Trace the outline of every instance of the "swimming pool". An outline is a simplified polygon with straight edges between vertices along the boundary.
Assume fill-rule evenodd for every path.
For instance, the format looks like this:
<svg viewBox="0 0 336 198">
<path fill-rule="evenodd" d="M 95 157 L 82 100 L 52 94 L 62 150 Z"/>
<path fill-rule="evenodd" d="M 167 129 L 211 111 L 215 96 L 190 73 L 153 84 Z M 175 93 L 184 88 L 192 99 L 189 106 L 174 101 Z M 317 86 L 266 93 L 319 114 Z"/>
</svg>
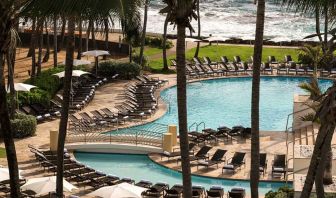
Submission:
<svg viewBox="0 0 336 198">
<path fill-rule="evenodd" d="M 152 162 L 147 155 L 136 155 L 114 154 L 87 153 L 75 152 L 75 156 L 77 160 L 89 166 L 106 173 L 115 175 L 119 177 L 128 177 L 136 180 L 136 182 L 142 180 L 148 180 L 154 183 L 157 182 L 163 182 L 167 183 L 171 186 L 175 184 L 182 184 L 182 175 L 178 172 L 161 166 L 157 164 Z M 219 185 L 223 186 L 226 192 L 233 187 L 243 187 L 249 191 L 249 185 L 250 185 L 248 181 L 234 180 L 211 178 L 196 176 L 192 176 L 193 185 L 201 185 L 207 189 L 214 185 Z M 282 182 L 260 182 L 259 187 L 259 191 L 262 196 L 271 190 L 276 190 L 286 184 Z"/>
<path fill-rule="evenodd" d="M 197 123 L 204 122 L 206 127 L 215 129 L 221 126 L 226 126 L 230 127 L 240 125 L 246 127 L 250 127 L 251 97 L 252 77 L 241 77 L 239 78 L 228 78 L 200 81 L 202 82 L 189 83 L 187 87 L 187 95 L 188 123 L 190 127 L 195 122 Z M 310 81 L 309 77 L 261 77 L 260 112 L 260 129 L 266 131 L 284 131 L 286 126 L 287 116 L 293 112 L 293 99 L 295 93 L 305 93 L 298 86 L 301 82 Z M 158 123 L 168 125 L 173 124 L 177 124 L 177 109 L 176 86 L 161 92 L 161 98 L 167 103 L 169 108 L 166 114 L 152 123 L 140 126 L 138 128 L 147 128 L 152 124 Z M 329 80 L 321 79 L 319 82 L 322 89 L 325 90 L 333 83 Z"/>
</svg>

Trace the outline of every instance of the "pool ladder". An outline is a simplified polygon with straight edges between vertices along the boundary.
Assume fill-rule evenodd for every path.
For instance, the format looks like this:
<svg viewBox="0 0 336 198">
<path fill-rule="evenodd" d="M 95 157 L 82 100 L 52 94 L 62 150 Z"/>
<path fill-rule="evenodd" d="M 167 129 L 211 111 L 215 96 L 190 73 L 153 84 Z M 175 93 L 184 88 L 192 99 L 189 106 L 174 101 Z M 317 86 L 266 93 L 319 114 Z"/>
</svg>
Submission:
<svg viewBox="0 0 336 198">
<path fill-rule="evenodd" d="M 195 122 L 189 126 L 188 131 L 190 132 L 193 126 L 196 126 L 196 131 L 198 131 L 199 127 L 199 126 L 203 125 L 203 129 L 202 130 L 206 129 L 205 128 L 205 122 L 201 121 L 203 122 L 196 123 L 198 122 Z"/>
</svg>

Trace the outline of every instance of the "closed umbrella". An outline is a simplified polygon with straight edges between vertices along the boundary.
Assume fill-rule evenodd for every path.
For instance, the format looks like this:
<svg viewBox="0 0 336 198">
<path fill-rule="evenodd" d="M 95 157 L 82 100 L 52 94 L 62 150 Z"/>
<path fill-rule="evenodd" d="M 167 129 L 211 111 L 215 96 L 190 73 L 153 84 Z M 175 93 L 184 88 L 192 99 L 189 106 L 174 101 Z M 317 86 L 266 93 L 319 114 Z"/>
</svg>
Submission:
<svg viewBox="0 0 336 198">
<path fill-rule="evenodd" d="M 100 188 L 93 192 L 87 195 L 92 196 L 94 196 L 104 198 L 142 198 L 141 193 L 148 189 L 140 187 L 127 183 L 123 183 L 112 186 L 108 186 Z"/>
<path fill-rule="evenodd" d="M 35 178 L 29 179 L 21 188 L 22 191 L 28 190 L 32 190 L 33 191 L 36 193 L 36 196 L 41 195 L 47 194 L 51 192 L 55 192 L 56 190 L 56 176 L 50 176 L 52 177 L 47 177 Z M 66 191 L 70 192 L 75 189 L 77 189 L 76 187 L 65 180 L 63 180 L 63 190 Z"/>
<path fill-rule="evenodd" d="M 3 181 L 8 180 L 10 179 L 9 175 L 9 171 L 8 168 L 0 168 L 0 182 Z M 19 172 L 19 178 L 22 178 L 22 176 L 20 175 L 22 171 L 20 169 Z"/>
<path fill-rule="evenodd" d="M 82 55 L 87 56 L 94 56 L 95 58 L 96 76 L 97 75 L 98 61 L 98 56 L 109 55 L 111 54 L 107 51 L 101 50 L 93 50 L 91 51 L 87 51 L 82 53 Z"/>
</svg>

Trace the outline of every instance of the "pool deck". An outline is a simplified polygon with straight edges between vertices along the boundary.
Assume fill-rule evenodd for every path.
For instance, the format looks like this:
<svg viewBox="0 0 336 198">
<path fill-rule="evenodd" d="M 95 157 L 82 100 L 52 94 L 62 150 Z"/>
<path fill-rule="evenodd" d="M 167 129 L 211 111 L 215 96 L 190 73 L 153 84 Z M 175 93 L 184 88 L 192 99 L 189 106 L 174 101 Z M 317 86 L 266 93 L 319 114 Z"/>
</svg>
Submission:
<svg viewBox="0 0 336 198">
<path fill-rule="evenodd" d="M 43 172 L 43 170 L 35 162 L 33 154 L 29 150 L 27 146 L 28 144 L 32 144 L 37 147 L 47 149 L 49 146 L 49 131 L 53 129 L 58 129 L 59 119 L 39 124 L 35 136 L 22 139 L 16 139 L 15 141 L 17 156 L 19 164 L 19 168 L 23 171 L 22 175 L 26 178 L 40 177 L 50 175 L 50 173 Z M 239 141 L 232 144 L 228 143 L 220 143 L 213 148 L 210 152 L 212 154 L 215 150 L 217 148 L 225 149 L 229 151 L 226 155 L 226 159 L 230 158 L 235 151 L 244 151 L 247 153 L 246 160 L 246 167 L 234 174 L 227 172 L 223 174 L 221 172 L 223 164 L 219 166 L 219 169 L 215 168 L 209 168 L 207 171 L 206 168 L 201 168 L 197 171 L 196 166 L 192 166 L 192 173 L 200 175 L 215 177 L 233 179 L 249 179 L 250 155 L 250 140 L 245 141 Z M 128 81 L 117 80 L 115 82 L 104 85 L 97 90 L 94 98 L 92 101 L 83 111 L 87 112 L 105 107 L 112 108 L 117 103 L 122 100 L 117 96 L 123 92 L 123 87 L 130 82 Z M 271 178 L 271 165 L 274 154 L 285 154 L 286 152 L 285 133 L 271 132 L 262 132 L 263 135 L 272 137 L 269 140 L 261 142 L 261 151 L 268 153 L 268 166 L 266 175 L 260 179 L 264 180 L 268 180 L 283 181 L 283 179 L 277 179 Z M 127 126 L 142 124 L 153 121 L 165 114 L 166 108 L 165 104 L 160 99 L 159 104 L 159 108 L 153 116 L 146 120 L 128 124 Z M 176 161 L 167 162 L 164 158 L 163 162 L 157 154 L 150 155 L 152 160 L 163 165 L 176 170 L 180 170 L 180 166 L 176 166 Z M 170 83 L 159 89 L 161 90 L 172 86 L 176 84 L 176 75 L 161 75 L 152 75 L 161 79 L 168 79 Z M 87 187 L 84 191 L 81 187 L 77 194 L 81 196 L 89 192 Z M 6 158 L 2 158 L 0 161 L 0 165 L 7 166 Z M 4 143 L 0 143 L 0 147 L 4 147 Z M 159 92 L 157 92 L 155 96 L 159 96 Z M 294 179 L 290 177 L 287 179 L 291 180 Z M 106 129 L 107 131 L 111 129 Z"/>
</svg>

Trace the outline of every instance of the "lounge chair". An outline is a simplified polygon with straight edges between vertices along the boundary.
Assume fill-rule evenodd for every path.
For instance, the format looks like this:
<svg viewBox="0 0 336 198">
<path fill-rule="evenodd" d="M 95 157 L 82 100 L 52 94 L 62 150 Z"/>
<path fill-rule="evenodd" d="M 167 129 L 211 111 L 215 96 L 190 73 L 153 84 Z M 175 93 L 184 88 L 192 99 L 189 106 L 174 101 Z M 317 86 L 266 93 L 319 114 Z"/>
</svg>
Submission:
<svg viewBox="0 0 336 198">
<path fill-rule="evenodd" d="M 285 56 L 284 60 L 286 65 L 289 66 L 290 63 L 294 62 L 291 56 L 292 55 L 285 55 Z"/>
<path fill-rule="evenodd" d="M 204 197 L 204 196 L 206 192 L 204 187 L 202 186 L 194 185 L 196 186 L 192 186 L 192 198 L 200 198 Z"/>
<path fill-rule="evenodd" d="M 268 73 L 273 74 L 273 69 L 269 63 L 267 61 L 266 63 L 262 63 L 262 73 L 265 74 L 270 74 Z"/>
<path fill-rule="evenodd" d="M 134 185 L 145 188 L 150 188 L 152 186 L 152 182 L 146 180 L 142 180 L 140 181 Z"/>
<path fill-rule="evenodd" d="M 272 178 L 274 175 L 274 173 L 282 175 L 283 173 L 285 177 L 286 171 L 286 155 L 276 155 L 275 154 L 274 159 L 272 163 Z"/>
<path fill-rule="evenodd" d="M 295 62 L 291 62 L 289 63 L 288 74 L 294 73 L 296 76 L 297 72 L 297 64 Z"/>
<path fill-rule="evenodd" d="M 235 152 L 234 156 L 232 158 L 228 160 L 226 166 L 225 164 L 222 170 L 222 173 L 224 173 L 224 170 L 230 170 L 234 172 L 239 168 L 241 168 L 241 166 L 245 164 L 245 154 L 247 153 L 239 152 Z"/>
<path fill-rule="evenodd" d="M 202 159 L 207 159 L 208 157 L 208 152 L 213 148 L 208 146 L 204 146 L 194 155 L 190 156 L 190 161 L 194 161 Z M 180 160 L 181 162 L 181 158 L 178 158 L 177 160 L 177 164 Z"/>
<path fill-rule="evenodd" d="M 161 161 L 163 156 L 164 157 L 168 158 L 168 162 L 170 159 L 171 158 L 172 158 L 176 157 L 181 156 L 181 152 L 176 150 L 177 149 L 173 149 L 173 152 L 169 152 L 165 151 L 161 154 Z M 193 150 L 196 145 L 197 144 L 191 143 L 189 143 L 189 151 L 192 156 L 194 153 L 194 151 Z"/>
<path fill-rule="evenodd" d="M 241 66 L 242 67 L 244 62 L 241 60 L 240 56 L 234 56 L 234 63 L 235 63 Z"/>
<path fill-rule="evenodd" d="M 211 166 L 216 165 L 217 165 L 217 169 L 220 163 L 225 162 L 225 158 L 224 155 L 226 154 L 227 150 L 217 149 L 215 153 L 213 155 L 211 159 L 202 161 L 199 161 L 197 165 L 197 170 L 199 166 L 204 166 L 208 168 Z"/>
<path fill-rule="evenodd" d="M 164 198 L 180 198 L 182 196 L 183 192 L 183 185 L 179 184 L 175 184 L 174 186 L 167 190 L 166 191 L 166 196 L 165 194 Z"/>
<path fill-rule="evenodd" d="M 278 62 L 275 57 L 276 56 L 269 56 L 268 59 L 268 63 L 269 61 L 270 65 L 277 67 L 279 63 Z"/>
<path fill-rule="evenodd" d="M 208 190 L 207 191 L 207 198 L 224 198 L 224 188 L 220 186 L 213 186 Z"/>
<path fill-rule="evenodd" d="M 232 188 L 231 191 L 228 192 L 228 198 L 245 198 L 246 194 L 246 193 L 245 189 L 241 188 Z"/>
<path fill-rule="evenodd" d="M 287 64 L 282 63 L 280 64 L 279 64 L 277 68 L 276 68 L 278 76 L 280 74 L 287 74 L 288 72 L 286 65 Z"/>
<path fill-rule="evenodd" d="M 267 154 L 265 153 L 260 153 L 260 159 L 259 168 L 259 172 L 263 174 L 263 176 L 265 175 L 267 168 Z"/>
<path fill-rule="evenodd" d="M 157 183 L 144 192 L 143 192 L 142 196 L 145 198 L 148 197 L 152 198 L 153 197 L 157 197 L 159 198 L 163 196 L 165 191 L 169 189 L 169 185 L 167 183 L 163 183 L 159 182 L 160 183 Z"/>
<path fill-rule="evenodd" d="M 211 66 L 216 66 L 219 64 L 216 62 L 212 62 L 210 58 L 207 56 L 205 57 L 204 58 L 205 64 L 207 64 Z"/>
<path fill-rule="evenodd" d="M 172 67 L 176 67 L 177 65 L 176 59 L 171 59 L 171 65 Z"/>
</svg>

